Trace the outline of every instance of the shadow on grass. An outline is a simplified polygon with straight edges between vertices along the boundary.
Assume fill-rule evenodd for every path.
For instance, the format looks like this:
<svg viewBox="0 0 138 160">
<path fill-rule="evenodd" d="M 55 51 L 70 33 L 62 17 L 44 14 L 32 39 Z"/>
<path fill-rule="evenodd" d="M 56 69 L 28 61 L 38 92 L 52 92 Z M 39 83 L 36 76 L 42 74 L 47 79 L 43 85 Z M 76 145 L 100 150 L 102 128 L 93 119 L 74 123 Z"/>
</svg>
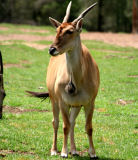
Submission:
<svg viewBox="0 0 138 160">
<path fill-rule="evenodd" d="M 90 157 L 89 156 L 85 156 L 81 157 L 77 156 L 79 157 L 73 157 L 73 159 L 78 160 L 90 160 Z M 124 160 L 122 159 L 116 159 L 104 157 L 98 157 L 98 159 L 92 159 L 95 160 Z"/>
</svg>

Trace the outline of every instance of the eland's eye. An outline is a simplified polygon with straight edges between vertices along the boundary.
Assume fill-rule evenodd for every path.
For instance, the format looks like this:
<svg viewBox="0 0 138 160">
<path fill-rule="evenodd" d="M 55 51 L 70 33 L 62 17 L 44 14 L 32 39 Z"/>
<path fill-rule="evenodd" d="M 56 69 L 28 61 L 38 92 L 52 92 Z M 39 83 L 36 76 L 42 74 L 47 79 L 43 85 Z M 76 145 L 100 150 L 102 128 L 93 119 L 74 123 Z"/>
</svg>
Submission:
<svg viewBox="0 0 138 160">
<path fill-rule="evenodd" d="M 72 34 L 74 32 L 70 30 L 68 30 L 67 29 L 66 34 Z"/>
</svg>

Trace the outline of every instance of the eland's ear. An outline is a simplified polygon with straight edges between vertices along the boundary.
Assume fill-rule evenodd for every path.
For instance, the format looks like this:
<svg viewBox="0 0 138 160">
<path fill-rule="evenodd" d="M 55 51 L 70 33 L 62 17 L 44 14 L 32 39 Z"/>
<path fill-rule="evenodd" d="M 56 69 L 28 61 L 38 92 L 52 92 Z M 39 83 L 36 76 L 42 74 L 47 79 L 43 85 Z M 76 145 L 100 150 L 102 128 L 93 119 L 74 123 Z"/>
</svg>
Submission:
<svg viewBox="0 0 138 160">
<path fill-rule="evenodd" d="M 49 19 L 52 25 L 57 28 L 58 27 L 62 24 L 61 23 L 54 19 L 50 17 L 49 18 Z"/>
<path fill-rule="evenodd" d="M 83 18 L 81 18 L 81 19 L 77 21 L 76 26 L 76 30 L 79 32 L 81 32 L 82 28 L 82 24 Z"/>
</svg>

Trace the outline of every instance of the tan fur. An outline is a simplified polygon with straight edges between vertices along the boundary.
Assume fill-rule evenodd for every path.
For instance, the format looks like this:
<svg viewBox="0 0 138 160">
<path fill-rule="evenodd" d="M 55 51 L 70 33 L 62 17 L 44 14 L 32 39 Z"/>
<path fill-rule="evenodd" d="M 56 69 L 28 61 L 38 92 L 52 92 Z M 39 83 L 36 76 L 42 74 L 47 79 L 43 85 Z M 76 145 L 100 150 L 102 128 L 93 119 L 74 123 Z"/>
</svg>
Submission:
<svg viewBox="0 0 138 160">
<path fill-rule="evenodd" d="M 51 151 L 51 154 L 54 155 L 57 153 L 57 134 L 59 118 L 58 119 L 59 114 L 59 110 L 61 111 L 63 119 L 63 129 L 64 135 L 63 146 L 61 154 L 62 157 L 66 157 L 68 152 L 67 149 L 67 141 L 69 132 L 70 132 L 71 150 L 71 154 L 76 154 L 76 148 L 74 140 L 74 132 L 75 120 L 79 112 L 81 107 L 84 106 L 85 115 L 86 119 L 86 123 L 85 128 L 88 135 L 89 145 L 90 145 L 89 149 L 89 153 L 91 157 L 95 157 L 95 151 L 92 138 L 92 118 L 94 107 L 94 103 L 96 96 L 98 92 L 99 84 L 99 72 L 98 67 L 95 61 L 90 54 L 88 50 L 81 42 L 79 33 L 76 29 L 74 24 L 70 23 L 62 23 L 57 29 L 57 34 L 55 39 L 51 47 L 56 48 L 58 55 L 50 58 L 50 60 L 47 72 L 47 85 L 51 101 L 52 101 L 54 120 L 53 118 L 54 136 L 53 143 Z M 76 89 L 73 95 L 68 94 L 65 89 L 68 84 L 71 78 Z M 70 31 L 74 33 L 68 34 L 67 31 Z M 81 28 L 81 23 L 77 25 Z"/>
<path fill-rule="evenodd" d="M 65 97 L 65 103 L 68 105 L 74 106 L 78 106 L 87 104 L 90 100 L 95 98 L 97 94 L 99 85 L 99 73 L 97 65 L 94 60 L 89 53 L 87 48 L 83 45 L 82 46 L 82 65 L 83 75 L 80 77 L 78 77 L 81 81 L 79 92 L 78 94 L 72 97 L 72 96 L 66 94 L 64 90 L 64 89 L 66 85 L 69 81 L 69 78 L 67 70 L 65 54 L 60 55 L 56 57 L 51 57 L 48 68 L 47 75 L 47 85 L 49 92 L 49 93 L 53 98 L 58 100 L 59 98 L 59 96 L 62 100 L 64 95 Z M 63 92 L 59 91 L 63 89 Z"/>
</svg>

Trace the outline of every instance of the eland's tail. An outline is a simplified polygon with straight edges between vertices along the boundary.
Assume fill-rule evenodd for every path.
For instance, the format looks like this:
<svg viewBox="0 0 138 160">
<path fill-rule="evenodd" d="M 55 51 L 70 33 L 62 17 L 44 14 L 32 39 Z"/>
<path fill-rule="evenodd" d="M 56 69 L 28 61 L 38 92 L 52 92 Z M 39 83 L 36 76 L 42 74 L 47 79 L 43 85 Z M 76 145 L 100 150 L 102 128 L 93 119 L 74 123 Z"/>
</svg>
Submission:
<svg viewBox="0 0 138 160">
<path fill-rule="evenodd" d="M 25 92 L 29 93 L 30 96 L 40 98 L 45 99 L 49 97 L 49 93 L 47 92 L 37 92 L 27 91 Z"/>
</svg>

